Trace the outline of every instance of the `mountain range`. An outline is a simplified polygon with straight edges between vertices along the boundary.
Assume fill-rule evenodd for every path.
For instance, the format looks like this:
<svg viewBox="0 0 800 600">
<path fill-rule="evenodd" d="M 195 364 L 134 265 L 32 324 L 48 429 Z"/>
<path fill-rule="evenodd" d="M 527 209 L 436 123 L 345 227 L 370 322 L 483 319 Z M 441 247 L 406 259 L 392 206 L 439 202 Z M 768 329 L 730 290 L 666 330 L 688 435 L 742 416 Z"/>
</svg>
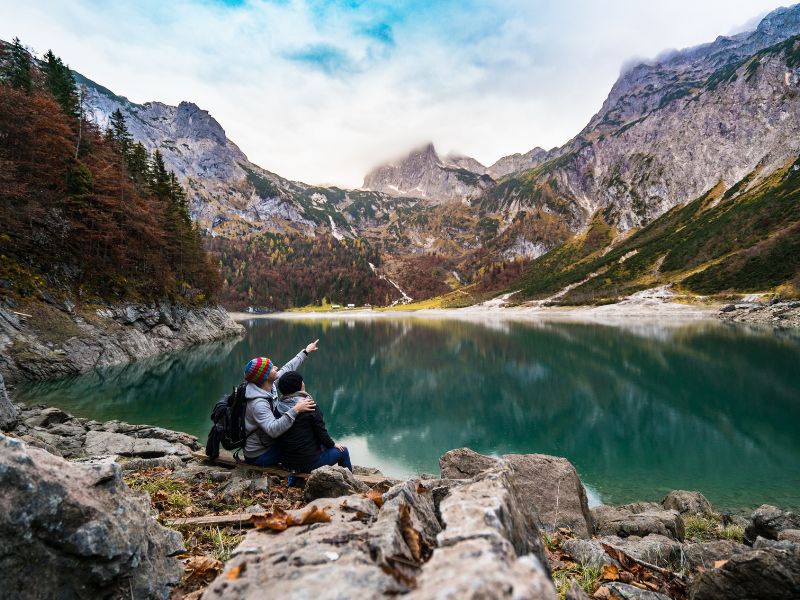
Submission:
<svg viewBox="0 0 800 600">
<path fill-rule="evenodd" d="M 159 148 L 188 191 L 192 217 L 212 236 L 242 237 L 267 232 L 293 232 L 308 236 L 327 230 L 335 237 L 362 238 L 385 254 L 387 270 L 413 291 L 413 280 L 403 281 L 404 267 L 426 254 L 443 258 L 428 274 L 441 279 L 440 291 L 480 277 L 488 268 L 515 260 L 532 261 L 576 235 L 584 235 L 599 218 L 620 235 L 640 229 L 671 210 L 716 189 L 727 190 L 745 177 L 757 180 L 771 176 L 800 154 L 800 5 L 774 10 L 752 30 L 632 66 L 622 73 L 598 112 L 576 136 L 560 147 L 506 156 L 487 168 L 471 157 L 452 155 L 440 157 L 431 143 L 412 151 L 406 158 L 373 168 L 360 191 L 314 186 L 288 180 L 250 162 L 213 117 L 189 101 L 174 107 L 155 102 L 137 105 L 76 73 L 76 79 L 87 87 L 85 100 L 91 119 L 104 128 L 112 111 L 121 109 L 133 137 L 150 149 Z"/>
</svg>

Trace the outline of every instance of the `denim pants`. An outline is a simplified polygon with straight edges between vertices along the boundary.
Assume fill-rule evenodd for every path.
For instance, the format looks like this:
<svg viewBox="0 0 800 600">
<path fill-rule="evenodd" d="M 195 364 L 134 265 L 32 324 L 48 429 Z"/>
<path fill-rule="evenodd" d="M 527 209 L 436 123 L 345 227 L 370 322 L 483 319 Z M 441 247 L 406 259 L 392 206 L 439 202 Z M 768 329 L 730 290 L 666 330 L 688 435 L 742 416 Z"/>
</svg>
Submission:
<svg viewBox="0 0 800 600">
<path fill-rule="evenodd" d="M 332 448 L 323 450 L 317 461 L 312 464 L 307 470 L 310 471 L 323 466 L 336 465 L 344 467 L 352 472 L 353 468 L 351 463 L 348 449 L 346 447 L 343 452 L 332 446 Z"/>
<path fill-rule="evenodd" d="M 264 467 L 277 465 L 279 462 L 279 454 L 276 446 L 273 446 L 265 452 L 257 457 L 253 458 L 245 457 L 245 462 L 254 465 Z"/>
</svg>

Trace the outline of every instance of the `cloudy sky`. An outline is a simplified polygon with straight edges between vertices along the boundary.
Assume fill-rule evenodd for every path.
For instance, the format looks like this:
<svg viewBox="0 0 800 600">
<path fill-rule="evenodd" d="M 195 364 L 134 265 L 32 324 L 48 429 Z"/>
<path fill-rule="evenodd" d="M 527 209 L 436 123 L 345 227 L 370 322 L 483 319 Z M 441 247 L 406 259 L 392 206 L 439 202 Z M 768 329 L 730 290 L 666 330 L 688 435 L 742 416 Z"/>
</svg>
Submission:
<svg viewBox="0 0 800 600">
<path fill-rule="evenodd" d="M 283 176 L 311 183 L 358 187 L 371 167 L 432 140 L 440 153 L 459 152 L 489 164 L 504 155 L 560 145 L 576 134 L 598 109 L 623 66 L 634 60 L 651 59 L 666 49 L 691 46 L 754 27 L 759 17 L 782 4 L 773 0 L 674 0 L 665 3 L 636 0 L 503 0 L 476 2 L 471 0 L 270 0 L 108 0 L 0 0 L 0 39 L 18 37 L 40 55 L 50 48 L 75 70 L 136 102 L 156 100 L 173 105 L 189 99 L 210 112 L 252 161 Z"/>
</svg>

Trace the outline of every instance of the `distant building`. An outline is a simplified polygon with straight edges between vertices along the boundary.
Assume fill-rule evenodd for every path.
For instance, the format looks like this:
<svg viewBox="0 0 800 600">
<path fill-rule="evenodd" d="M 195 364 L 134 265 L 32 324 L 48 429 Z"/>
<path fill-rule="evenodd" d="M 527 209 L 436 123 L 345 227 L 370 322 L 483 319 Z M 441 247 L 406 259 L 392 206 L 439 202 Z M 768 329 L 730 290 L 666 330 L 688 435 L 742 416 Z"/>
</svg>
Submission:
<svg viewBox="0 0 800 600">
<path fill-rule="evenodd" d="M 257 314 L 261 314 L 273 312 L 271 311 L 273 310 L 265 307 L 260 307 L 248 306 L 246 310 L 247 313 Z"/>
<path fill-rule="evenodd" d="M 348 305 L 347 303 L 347 308 L 350 309 L 356 308 L 354 303 L 349 303 Z"/>
<path fill-rule="evenodd" d="M 332 310 L 336 310 L 341 308 L 341 305 L 336 304 L 332 304 L 331 307 Z"/>
</svg>

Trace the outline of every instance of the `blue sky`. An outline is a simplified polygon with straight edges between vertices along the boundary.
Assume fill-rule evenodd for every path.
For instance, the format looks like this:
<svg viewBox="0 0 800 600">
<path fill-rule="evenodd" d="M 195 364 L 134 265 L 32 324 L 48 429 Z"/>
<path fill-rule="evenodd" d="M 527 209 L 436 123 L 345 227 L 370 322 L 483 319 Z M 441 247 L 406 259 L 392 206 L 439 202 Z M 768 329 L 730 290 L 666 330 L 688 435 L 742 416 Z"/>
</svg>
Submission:
<svg viewBox="0 0 800 600">
<path fill-rule="evenodd" d="M 767 0 L 674 0 L 669 3 L 580 0 L 429 1 L 215 0 L 130 1 L 70 0 L 33 0 L 24 3 L 0 0 L 0 38 L 18 37 L 40 54 L 51 48 L 74 69 L 136 102 L 156 100 L 171 104 L 189 99 L 210 112 L 254 163 L 294 180 L 358 187 L 369 168 L 432 140 L 441 154 L 461 152 L 488 164 L 506 154 L 561 145 L 578 132 L 599 108 L 624 64 L 653 57 L 665 50 L 700 44 L 754 25 L 757 18 L 782 4 Z"/>
</svg>

